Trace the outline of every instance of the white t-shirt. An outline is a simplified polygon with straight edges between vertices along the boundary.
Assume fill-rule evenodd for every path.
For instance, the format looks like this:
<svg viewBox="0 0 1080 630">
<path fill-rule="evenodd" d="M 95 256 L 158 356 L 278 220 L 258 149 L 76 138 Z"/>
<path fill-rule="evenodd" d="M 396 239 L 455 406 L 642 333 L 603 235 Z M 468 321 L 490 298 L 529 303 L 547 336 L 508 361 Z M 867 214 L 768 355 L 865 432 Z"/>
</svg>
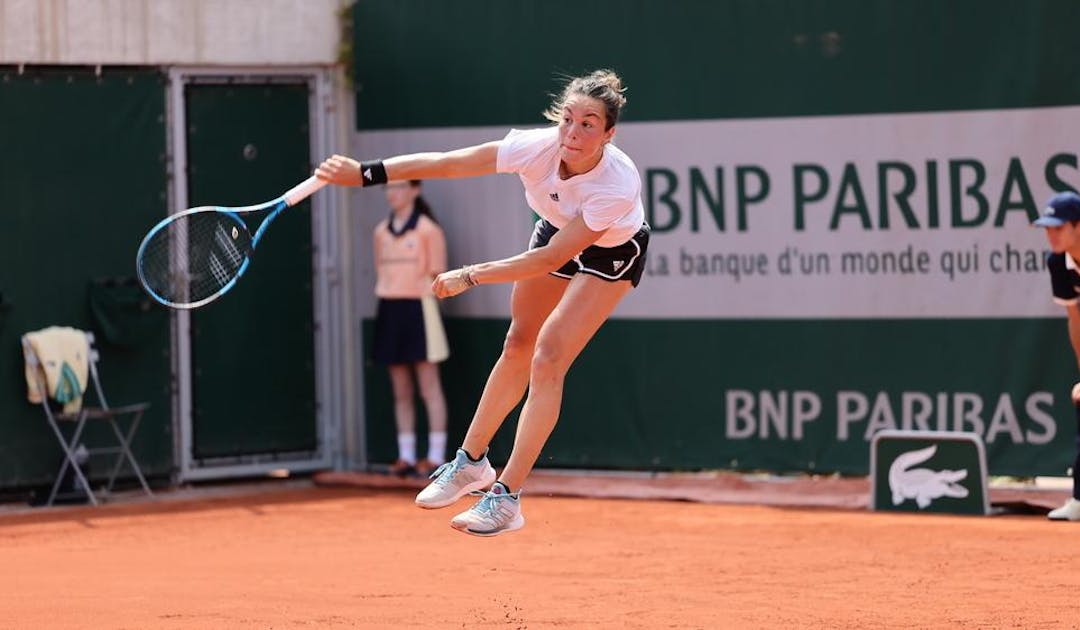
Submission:
<svg viewBox="0 0 1080 630">
<path fill-rule="evenodd" d="M 564 180 L 559 177 L 559 152 L 558 127 L 550 127 L 528 130 L 512 129 L 499 145 L 496 169 L 498 173 L 517 173 L 524 185 L 527 204 L 538 214 L 560 230 L 579 215 L 583 216 L 587 227 L 594 231 L 606 231 L 594 245 L 612 247 L 625 243 L 641 228 L 644 221 L 644 209 L 641 199 L 641 179 L 635 164 L 625 153 L 610 143 L 605 145 L 600 162 L 588 172 Z"/>
</svg>

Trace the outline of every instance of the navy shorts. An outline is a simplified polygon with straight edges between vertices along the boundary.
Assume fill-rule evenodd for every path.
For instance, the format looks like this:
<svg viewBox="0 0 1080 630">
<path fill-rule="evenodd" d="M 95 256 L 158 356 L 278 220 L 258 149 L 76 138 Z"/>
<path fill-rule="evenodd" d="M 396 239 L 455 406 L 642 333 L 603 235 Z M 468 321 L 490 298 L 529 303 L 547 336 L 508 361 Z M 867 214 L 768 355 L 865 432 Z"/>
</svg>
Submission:
<svg viewBox="0 0 1080 630">
<path fill-rule="evenodd" d="M 435 297 L 429 296 L 417 299 L 398 299 L 380 298 L 377 307 L 372 348 L 372 358 L 375 363 L 384 365 L 411 364 L 421 362 L 439 363 L 449 356 L 448 344 Z"/>
<path fill-rule="evenodd" d="M 630 281 L 633 287 L 638 286 L 645 267 L 646 254 L 651 230 L 647 224 L 643 224 L 640 230 L 626 242 L 613 247 L 590 246 L 551 274 L 557 277 L 569 279 L 577 273 L 586 273 L 610 281 Z M 528 249 L 533 249 L 545 246 L 558 231 L 553 225 L 544 219 L 539 219 L 536 224 Z"/>
</svg>

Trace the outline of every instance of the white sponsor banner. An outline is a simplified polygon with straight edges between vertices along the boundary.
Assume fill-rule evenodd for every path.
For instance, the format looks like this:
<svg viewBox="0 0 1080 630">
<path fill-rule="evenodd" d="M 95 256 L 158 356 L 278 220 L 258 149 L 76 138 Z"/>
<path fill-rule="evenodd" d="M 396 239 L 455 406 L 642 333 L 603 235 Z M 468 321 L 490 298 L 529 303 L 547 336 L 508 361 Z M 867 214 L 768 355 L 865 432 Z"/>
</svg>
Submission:
<svg viewBox="0 0 1080 630">
<path fill-rule="evenodd" d="M 646 276 L 620 307 L 617 316 L 640 318 L 822 318 L 1035 317 L 1061 314 L 1049 299 L 1049 282 L 1043 264 L 1045 235 L 1028 224 L 1055 190 L 1080 187 L 1075 138 L 1080 127 L 1080 107 L 720 121 L 690 121 L 620 124 L 616 141 L 636 162 L 643 177 L 643 196 L 654 230 Z M 524 248 L 532 220 L 515 177 L 503 176 L 431 184 L 431 200 L 447 230 L 452 262 L 462 263 L 507 256 Z M 502 137 L 506 127 L 369 132 L 357 135 L 357 153 L 368 156 L 451 148 Z M 485 287 L 446 305 L 449 313 L 499 317 L 508 315 L 506 292 Z M 386 211 L 376 210 L 372 222 Z"/>
</svg>

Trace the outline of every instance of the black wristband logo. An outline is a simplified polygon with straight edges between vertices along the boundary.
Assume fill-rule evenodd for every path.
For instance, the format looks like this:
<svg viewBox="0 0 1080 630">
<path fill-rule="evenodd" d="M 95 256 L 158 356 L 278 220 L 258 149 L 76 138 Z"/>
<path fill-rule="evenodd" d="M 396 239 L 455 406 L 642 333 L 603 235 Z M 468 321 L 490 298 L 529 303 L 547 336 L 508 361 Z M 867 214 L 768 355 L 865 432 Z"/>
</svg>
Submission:
<svg viewBox="0 0 1080 630">
<path fill-rule="evenodd" d="M 362 182 L 362 186 L 366 186 L 384 184 L 388 181 L 385 168 L 381 160 L 373 160 L 371 161 L 363 161 L 360 165 L 360 171 Z"/>
</svg>

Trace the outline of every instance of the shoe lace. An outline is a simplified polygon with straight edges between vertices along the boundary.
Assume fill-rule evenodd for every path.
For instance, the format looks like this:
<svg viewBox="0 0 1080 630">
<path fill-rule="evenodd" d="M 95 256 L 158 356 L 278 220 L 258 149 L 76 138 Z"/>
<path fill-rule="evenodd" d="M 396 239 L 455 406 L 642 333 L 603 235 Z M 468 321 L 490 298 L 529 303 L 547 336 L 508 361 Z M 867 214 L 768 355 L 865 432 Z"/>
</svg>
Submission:
<svg viewBox="0 0 1080 630">
<path fill-rule="evenodd" d="M 429 479 L 434 479 L 436 484 L 440 486 L 444 486 L 450 482 L 460 470 L 456 460 L 444 463 L 437 468 L 429 475 Z"/>
<path fill-rule="evenodd" d="M 468 494 L 481 497 L 481 500 L 471 509 L 486 518 L 497 521 L 501 518 L 498 510 L 499 502 L 503 500 L 518 499 L 521 493 L 496 493 L 489 491 L 485 491 L 475 490 Z"/>
</svg>

